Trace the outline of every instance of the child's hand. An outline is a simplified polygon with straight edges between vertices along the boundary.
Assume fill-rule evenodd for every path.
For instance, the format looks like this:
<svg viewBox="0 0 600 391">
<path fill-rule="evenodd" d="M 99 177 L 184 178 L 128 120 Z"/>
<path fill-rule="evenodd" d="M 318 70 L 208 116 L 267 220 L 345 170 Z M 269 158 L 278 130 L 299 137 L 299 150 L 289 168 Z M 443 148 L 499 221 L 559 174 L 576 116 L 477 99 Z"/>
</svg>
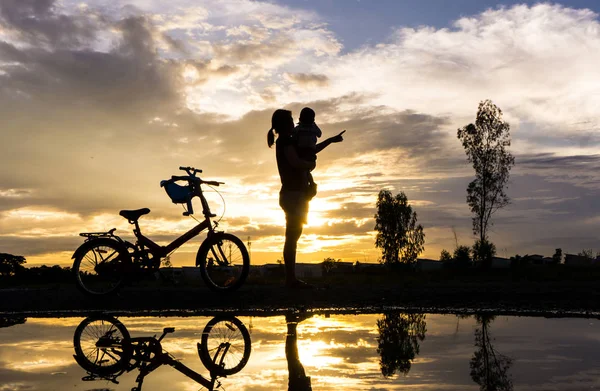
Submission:
<svg viewBox="0 0 600 391">
<path fill-rule="evenodd" d="M 344 130 L 337 135 L 331 138 L 331 142 L 336 143 L 341 142 L 343 141 L 343 137 L 342 135 L 347 131 L 345 130 Z"/>
</svg>

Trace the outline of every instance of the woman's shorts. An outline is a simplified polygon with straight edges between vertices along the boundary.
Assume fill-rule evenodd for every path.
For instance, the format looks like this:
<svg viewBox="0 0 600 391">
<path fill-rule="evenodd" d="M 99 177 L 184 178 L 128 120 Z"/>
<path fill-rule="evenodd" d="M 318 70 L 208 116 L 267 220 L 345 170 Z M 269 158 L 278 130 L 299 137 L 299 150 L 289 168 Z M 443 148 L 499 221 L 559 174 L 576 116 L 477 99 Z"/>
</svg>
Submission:
<svg viewBox="0 0 600 391">
<path fill-rule="evenodd" d="M 287 221 L 290 218 L 300 219 L 302 223 L 307 223 L 307 218 L 308 212 L 309 200 L 307 199 L 306 192 L 301 191 L 297 191 L 281 190 L 279 194 L 279 204 L 285 213 Z"/>
</svg>

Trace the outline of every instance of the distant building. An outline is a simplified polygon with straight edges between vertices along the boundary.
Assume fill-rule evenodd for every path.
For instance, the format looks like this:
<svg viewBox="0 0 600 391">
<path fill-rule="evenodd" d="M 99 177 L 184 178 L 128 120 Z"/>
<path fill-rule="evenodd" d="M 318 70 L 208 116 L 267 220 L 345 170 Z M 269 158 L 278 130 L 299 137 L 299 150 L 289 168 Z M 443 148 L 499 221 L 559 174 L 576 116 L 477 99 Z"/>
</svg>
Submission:
<svg viewBox="0 0 600 391">
<path fill-rule="evenodd" d="M 266 264 L 258 266 L 256 266 L 260 271 L 260 275 L 264 277 L 279 275 L 283 273 L 284 269 L 284 265 L 275 263 L 277 264 Z"/>
<path fill-rule="evenodd" d="M 354 264 L 351 262 L 336 262 L 335 267 L 331 270 L 331 274 L 341 274 L 352 273 L 354 270 Z"/>
<path fill-rule="evenodd" d="M 160 273 L 164 274 L 162 275 L 177 284 L 186 281 L 192 281 L 201 279 L 200 270 L 198 267 L 165 267 L 160 269 Z"/>
<path fill-rule="evenodd" d="M 492 260 L 491 264 L 491 268 L 496 269 L 503 269 L 510 268 L 511 264 L 511 260 L 507 258 L 497 257 L 493 257 Z"/>
<path fill-rule="evenodd" d="M 517 255 L 516 257 L 512 258 L 513 266 L 523 267 L 524 266 L 543 266 L 556 264 L 556 259 L 537 254 L 528 255 L 528 254 L 521 257 Z"/>
<path fill-rule="evenodd" d="M 572 254 L 565 254 L 565 265 L 572 266 L 590 266 L 595 263 L 594 260 L 585 256 L 578 255 Z"/>
<path fill-rule="evenodd" d="M 355 267 L 355 271 L 359 274 L 368 274 L 370 275 L 386 273 L 386 266 L 382 264 L 378 263 L 361 263 L 359 262 Z"/>
<path fill-rule="evenodd" d="M 312 263 L 296 263 L 296 275 L 300 278 L 321 278 L 323 275 L 323 269 L 320 263 L 316 264 Z"/>
<path fill-rule="evenodd" d="M 440 270 L 444 267 L 444 263 L 437 260 L 425 259 L 417 259 L 415 266 L 415 269 L 419 271 L 431 271 Z"/>
<path fill-rule="evenodd" d="M 529 263 L 533 265 L 544 265 L 553 264 L 554 260 L 550 257 L 546 257 L 542 255 L 536 254 L 532 254 L 534 255 L 528 255 Z"/>
<path fill-rule="evenodd" d="M 181 268 L 182 274 L 182 276 L 187 280 L 201 279 L 200 271 L 200 268 L 198 267 L 185 266 Z"/>
</svg>

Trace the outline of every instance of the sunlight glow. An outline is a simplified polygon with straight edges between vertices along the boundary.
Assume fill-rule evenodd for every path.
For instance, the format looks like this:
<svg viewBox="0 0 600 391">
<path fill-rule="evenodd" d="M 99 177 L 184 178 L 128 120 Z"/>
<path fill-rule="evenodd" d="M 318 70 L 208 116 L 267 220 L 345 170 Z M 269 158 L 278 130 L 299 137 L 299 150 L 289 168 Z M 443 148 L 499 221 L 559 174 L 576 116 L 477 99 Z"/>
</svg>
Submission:
<svg viewBox="0 0 600 391">
<path fill-rule="evenodd" d="M 340 347 L 332 341 L 328 343 L 324 341 L 307 339 L 298 340 L 298 348 L 300 360 L 305 366 L 319 368 L 341 364 L 344 358 L 327 355 L 327 351 L 335 347 Z"/>
<path fill-rule="evenodd" d="M 63 359 L 57 359 L 41 359 L 29 361 L 17 362 L 12 362 L 7 364 L 7 367 L 14 370 L 29 372 L 36 372 L 42 370 L 55 369 L 65 367 L 73 364 L 73 360 Z"/>
<path fill-rule="evenodd" d="M 77 214 L 70 213 L 62 211 L 52 210 L 47 210 L 31 208 L 22 208 L 18 209 L 10 210 L 4 213 L 5 218 L 28 219 L 40 221 L 48 220 L 52 221 L 61 220 L 80 220 L 80 216 Z"/>
</svg>

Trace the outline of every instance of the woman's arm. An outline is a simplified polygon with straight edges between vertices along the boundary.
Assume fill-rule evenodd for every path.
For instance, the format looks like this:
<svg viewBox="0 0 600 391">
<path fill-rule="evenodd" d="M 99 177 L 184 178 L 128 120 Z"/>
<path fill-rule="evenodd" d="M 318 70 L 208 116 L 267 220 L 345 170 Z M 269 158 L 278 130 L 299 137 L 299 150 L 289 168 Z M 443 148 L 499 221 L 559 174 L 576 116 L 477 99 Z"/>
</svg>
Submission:
<svg viewBox="0 0 600 391">
<path fill-rule="evenodd" d="M 287 145 L 284 149 L 284 154 L 291 166 L 297 169 L 306 170 L 313 170 L 317 164 L 314 162 L 308 161 L 301 159 L 298 155 L 294 146 L 292 145 Z"/>
<path fill-rule="evenodd" d="M 347 130 L 343 130 L 342 132 L 335 136 L 331 137 L 316 145 L 316 153 L 318 153 L 324 149 L 332 143 L 336 143 L 344 141 L 342 136 L 345 132 Z"/>
</svg>

